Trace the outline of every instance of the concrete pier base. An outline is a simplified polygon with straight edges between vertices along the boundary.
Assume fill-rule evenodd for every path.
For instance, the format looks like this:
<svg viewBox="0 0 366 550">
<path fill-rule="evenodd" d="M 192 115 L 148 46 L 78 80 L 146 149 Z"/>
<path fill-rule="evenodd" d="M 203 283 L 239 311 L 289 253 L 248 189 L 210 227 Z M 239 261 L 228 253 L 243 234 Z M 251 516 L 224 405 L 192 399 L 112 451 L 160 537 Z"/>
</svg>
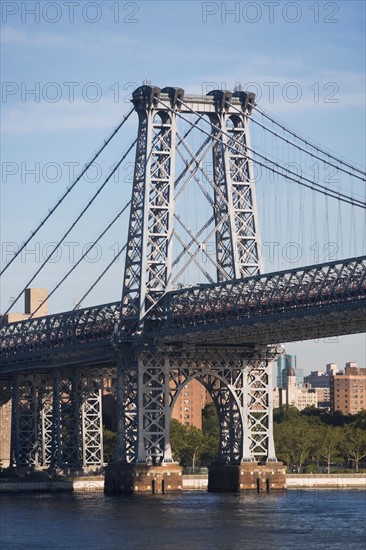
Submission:
<svg viewBox="0 0 366 550">
<path fill-rule="evenodd" d="M 134 493 L 153 494 L 164 494 L 182 491 L 183 484 L 182 481 L 182 467 L 177 464 L 168 464 L 157 466 L 151 466 L 143 464 L 115 463 L 108 465 L 105 475 L 105 492 L 109 494 L 130 494 Z"/>
<path fill-rule="evenodd" d="M 282 490 L 286 489 L 286 475 L 285 477 L 286 467 L 280 462 L 269 462 L 265 464 L 259 464 L 255 462 L 245 462 L 238 465 L 213 465 L 209 467 L 208 492 L 238 492 L 250 490 L 258 492 L 269 492 L 273 490 Z"/>
</svg>

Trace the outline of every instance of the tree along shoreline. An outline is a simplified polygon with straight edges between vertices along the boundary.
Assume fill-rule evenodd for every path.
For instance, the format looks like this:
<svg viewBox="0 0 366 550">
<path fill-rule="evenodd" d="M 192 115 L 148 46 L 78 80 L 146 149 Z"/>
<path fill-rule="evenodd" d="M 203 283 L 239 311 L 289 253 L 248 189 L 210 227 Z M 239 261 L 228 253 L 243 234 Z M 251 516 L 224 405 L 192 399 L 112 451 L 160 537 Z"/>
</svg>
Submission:
<svg viewBox="0 0 366 550">
<path fill-rule="evenodd" d="M 311 407 L 300 411 L 294 407 L 285 407 L 274 411 L 274 436 L 277 459 L 287 465 L 289 473 L 327 474 L 356 473 L 366 468 L 366 410 L 354 415 L 344 415 L 340 412 L 332 413 Z M 185 426 L 173 419 L 171 426 L 171 442 L 174 459 L 185 467 L 198 467 L 207 466 L 216 460 L 219 445 L 220 429 L 215 406 L 211 403 L 202 410 L 202 431 L 192 426 Z"/>
<path fill-rule="evenodd" d="M 318 474 L 349 474 L 366 471 L 366 409 L 354 415 L 344 415 L 339 412 L 331 413 L 312 407 L 300 411 L 294 407 L 286 407 L 274 410 L 274 436 L 277 459 L 287 465 L 287 473 Z M 181 424 L 175 420 L 171 420 L 171 443 L 174 460 L 186 468 L 194 469 L 208 466 L 216 461 L 218 453 L 220 436 L 220 427 L 215 407 L 212 402 L 202 410 L 202 430 Z M 103 427 L 104 463 L 114 461 L 116 444 L 116 432 Z M 0 477 L 7 477 L 7 469 L 0 472 Z"/>
</svg>

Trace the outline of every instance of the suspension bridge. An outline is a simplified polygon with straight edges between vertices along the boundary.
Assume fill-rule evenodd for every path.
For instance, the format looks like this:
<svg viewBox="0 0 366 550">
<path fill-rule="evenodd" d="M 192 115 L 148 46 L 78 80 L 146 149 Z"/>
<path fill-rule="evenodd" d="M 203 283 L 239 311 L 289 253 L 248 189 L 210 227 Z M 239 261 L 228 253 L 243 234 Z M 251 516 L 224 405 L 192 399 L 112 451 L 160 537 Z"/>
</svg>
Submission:
<svg viewBox="0 0 366 550">
<path fill-rule="evenodd" d="M 256 105 L 254 94 L 240 90 L 233 92 L 215 90 L 204 96 L 187 95 L 182 88 L 161 88 L 145 84 L 132 93 L 133 107 L 1 271 L 3 275 L 59 209 L 87 171 L 125 125 L 134 111 L 138 116 L 137 139 L 130 143 L 110 172 L 3 315 L 0 333 L 0 378 L 12 391 L 12 426 L 11 461 L 14 466 L 83 470 L 94 469 L 103 465 L 102 395 L 110 391 L 117 400 L 118 424 L 116 460 L 106 468 L 106 489 L 113 492 L 152 491 L 168 492 L 181 489 L 181 469 L 173 460 L 169 438 L 171 413 L 182 389 L 194 377 L 206 387 L 216 406 L 220 424 L 220 447 L 216 464 L 209 469 L 209 490 L 241 490 L 261 487 L 284 488 L 284 466 L 277 462 L 273 440 L 271 363 L 281 352 L 279 343 L 366 332 L 366 255 L 355 254 L 347 259 L 340 257 L 296 267 L 265 271 L 257 201 L 263 203 L 261 228 L 269 225 L 276 237 L 294 240 L 295 229 L 303 239 L 315 232 L 320 200 L 325 201 L 322 213 L 324 233 L 330 243 L 330 233 L 335 231 L 340 255 L 344 248 L 344 216 L 348 216 L 351 246 L 355 246 L 357 229 L 365 221 L 365 171 L 288 128 Z M 80 308 L 82 303 L 116 261 L 114 257 L 71 311 L 38 317 L 42 302 L 25 321 L 7 323 L 6 315 L 46 266 L 113 177 L 131 152 L 135 154 L 131 199 L 120 210 L 49 293 L 50 298 L 119 219 L 129 210 L 127 241 L 116 256 L 125 255 L 122 301 Z M 285 183 L 288 223 L 270 217 L 276 207 L 279 180 Z M 313 170 L 315 160 L 338 174 L 339 178 L 320 181 Z M 266 135 L 265 147 L 251 146 L 249 124 Z M 298 161 L 285 162 L 276 155 L 285 148 L 295 149 Z M 259 166 L 264 190 L 262 198 L 254 176 Z"/>
</svg>

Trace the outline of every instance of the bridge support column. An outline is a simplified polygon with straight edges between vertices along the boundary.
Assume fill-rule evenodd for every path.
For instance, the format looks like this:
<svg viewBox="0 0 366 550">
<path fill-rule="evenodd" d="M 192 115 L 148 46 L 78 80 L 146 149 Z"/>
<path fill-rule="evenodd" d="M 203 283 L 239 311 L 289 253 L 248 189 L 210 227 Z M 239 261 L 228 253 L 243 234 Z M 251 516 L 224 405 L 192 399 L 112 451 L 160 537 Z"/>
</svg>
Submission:
<svg viewBox="0 0 366 550">
<path fill-rule="evenodd" d="M 36 468 L 49 466 L 51 459 L 52 425 L 52 384 L 48 378 L 40 375 L 19 375 L 14 378 L 13 384 L 12 407 L 11 446 L 11 466 L 19 468 Z"/>
<path fill-rule="evenodd" d="M 11 439 L 11 458 L 10 462 L 13 467 L 34 467 L 38 465 L 37 454 L 37 393 L 35 379 L 34 375 L 14 376 L 12 402 L 12 416 Z"/>
<path fill-rule="evenodd" d="M 75 370 L 71 371 L 64 370 L 56 372 L 54 381 L 53 404 L 53 437 L 52 468 L 57 469 L 78 471 L 99 468 L 103 463 L 102 409 L 100 381 L 86 376 L 83 372 Z"/>
<path fill-rule="evenodd" d="M 105 478 L 105 492 L 110 493 L 168 493 L 182 490 L 182 467 L 172 461 L 171 451 L 169 439 L 170 421 L 170 407 L 169 362 L 168 357 L 160 354 L 142 353 L 135 355 L 127 352 L 121 354 L 117 371 L 118 420 L 117 449 L 116 462 L 108 465 Z"/>
<path fill-rule="evenodd" d="M 209 470 L 209 478 L 208 491 L 213 492 L 238 492 L 244 490 L 268 491 L 278 489 L 285 489 L 286 485 L 285 473 L 286 469 L 276 458 L 275 453 L 273 435 L 273 412 L 271 368 L 271 362 L 277 354 L 277 350 L 265 347 L 256 349 L 254 353 L 241 360 L 243 367 L 231 370 L 222 371 L 227 385 L 238 406 L 241 420 L 242 432 L 234 431 L 234 441 L 241 437 L 240 461 L 236 462 L 236 455 L 227 457 L 226 463 L 219 459 L 218 463 L 211 466 Z M 225 434 L 222 426 L 223 422 L 219 407 L 219 415 L 221 422 L 221 449 L 224 445 Z M 231 427 L 235 426 L 235 415 L 231 416 Z"/>
</svg>

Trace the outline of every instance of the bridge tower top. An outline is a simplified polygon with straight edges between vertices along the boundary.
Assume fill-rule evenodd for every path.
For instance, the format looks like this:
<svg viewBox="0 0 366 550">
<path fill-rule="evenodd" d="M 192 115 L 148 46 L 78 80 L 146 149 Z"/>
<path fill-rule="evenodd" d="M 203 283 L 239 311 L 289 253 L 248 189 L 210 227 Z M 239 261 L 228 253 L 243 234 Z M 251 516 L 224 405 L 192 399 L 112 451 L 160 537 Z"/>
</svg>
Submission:
<svg viewBox="0 0 366 550">
<path fill-rule="evenodd" d="M 133 332 L 148 316 L 160 317 L 158 303 L 163 294 L 178 285 L 181 277 L 193 262 L 205 278 L 205 282 L 219 282 L 258 274 L 260 270 L 258 247 L 259 241 L 253 174 L 253 161 L 249 154 L 250 146 L 248 119 L 255 101 L 255 95 L 251 92 L 214 90 L 205 95 L 186 95 L 184 89 L 177 87 L 159 87 L 145 83 L 133 92 L 132 99 L 139 121 L 122 298 L 122 324 Z M 196 205 L 190 182 L 200 189 L 211 212 L 209 220 L 197 220 L 201 213 L 193 219 L 192 214 Z M 176 206 L 183 194 L 190 210 L 187 221 Z M 205 159 L 212 154 L 212 169 L 210 174 Z M 201 144 L 197 150 L 197 135 Z M 176 227 L 184 232 L 183 238 Z M 191 280 L 190 284 L 196 284 L 198 280 Z"/>
</svg>

